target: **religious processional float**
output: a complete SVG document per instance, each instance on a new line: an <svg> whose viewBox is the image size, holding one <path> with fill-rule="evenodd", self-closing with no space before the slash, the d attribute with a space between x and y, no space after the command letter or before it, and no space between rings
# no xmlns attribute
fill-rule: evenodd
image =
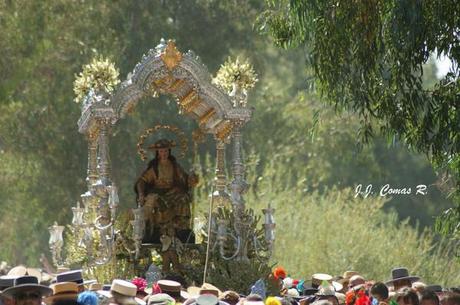
<svg viewBox="0 0 460 305"><path fill-rule="evenodd" d="M224 287L247 288L244 278L251 284L261 274L270 274L268 263L273 251L275 223L273 217L274 210L269 206L263 210L264 222L261 229L258 225L260 219L252 209L247 209L244 195L249 186L245 179L245 168L242 155L242 129L251 120L252 110L247 104L247 91L254 87L257 80L253 68L248 62L227 60L214 79L194 51L180 52L173 41L161 40L160 44L148 51L123 83L118 80L118 72L113 63L100 58L85 66L75 82L76 101L81 103L81 116L78 121L78 129L85 137L88 144L87 191L83 193L76 207L72 207L73 219L66 232L65 246L63 234L65 227L56 223L50 227L50 247L55 267L83 267L88 274L102 281L118 276L146 276L150 283L167 274L176 273L198 283L211 279ZM136 190L120 190L133 193L132 204L132 212L127 220L122 221L117 212L119 205L117 182L112 179L109 148L110 139L119 122L128 117L142 98L166 95L176 101L180 110L178 115L195 121L198 127L190 135L173 125L159 124L147 127L140 135L136 150L145 162L149 151L155 155L138 179L132 182ZM200 180L196 172L183 169L178 159L185 157L188 146L187 138L191 137L196 148L207 136L211 136L215 143L215 175L209 202L194 202L193 191ZM205 225L196 231L193 204L209 205ZM229 145L231 149L231 178L226 177L225 153ZM154 138L160 133L169 133L175 137ZM151 107L162 107L157 102Z"/></svg>

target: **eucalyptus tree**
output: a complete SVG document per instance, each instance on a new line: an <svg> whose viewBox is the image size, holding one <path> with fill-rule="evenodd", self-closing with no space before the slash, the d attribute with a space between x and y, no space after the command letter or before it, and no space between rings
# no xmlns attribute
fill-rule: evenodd
<svg viewBox="0 0 460 305"><path fill-rule="evenodd" d="M460 234L460 70L458 64L460 57L460 11L456 0L415 1L407 0L369 0L359 1L337 0L266 0L267 10L259 16L259 29L269 34L277 45L284 48L303 48L307 64L312 70L315 88L322 93L323 99L338 109L348 110L359 114L361 126L358 137L366 141L378 130L387 135L390 142L404 141L409 148L425 153L442 177L443 184L455 201L455 206L445 211L439 219L438 228L445 233ZM449 73L430 88L425 88L423 82L424 66L434 54L447 56L454 64ZM372 119L377 119L377 126L373 126Z"/></svg>

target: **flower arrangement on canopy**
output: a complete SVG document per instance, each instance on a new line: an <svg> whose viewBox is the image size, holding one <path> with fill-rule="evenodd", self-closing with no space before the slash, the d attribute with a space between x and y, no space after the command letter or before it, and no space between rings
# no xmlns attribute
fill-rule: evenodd
<svg viewBox="0 0 460 305"><path fill-rule="evenodd" d="M74 82L75 102L80 103L90 91L92 89L96 91L101 90L110 93L114 90L117 84L120 83L119 76L119 72L114 63L109 60L109 59L101 57L96 57L88 64L83 67L83 71L79 73Z"/></svg>
<svg viewBox="0 0 460 305"><path fill-rule="evenodd" d="M248 60L240 60L237 56L236 61L229 57L226 61L220 68L212 82L217 85L228 91L232 90L233 84L235 84L242 89L246 90L254 87L256 82L258 81L257 76L252 66Z"/></svg>

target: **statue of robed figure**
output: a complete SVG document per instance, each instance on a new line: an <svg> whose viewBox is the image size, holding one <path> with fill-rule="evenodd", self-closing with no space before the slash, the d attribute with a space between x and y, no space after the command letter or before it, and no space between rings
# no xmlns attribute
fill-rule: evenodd
<svg viewBox="0 0 460 305"><path fill-rule="evenodd" d="M155 152L155 157L149 163L147 168L136 181L135 188L137 202L144 208L144 216L146 225L143 243L151 243L158 244L161 242L160 237L166 234L170 235L173 227L176 236L182 243L195 243L195 238L191 226L191 211L192 195L191 190L198 182L198 177L194 174L188 175L176 160L176 159L171 153L171 149L176 146L174 142L166 139L162 139L147 147Z"/></svg>

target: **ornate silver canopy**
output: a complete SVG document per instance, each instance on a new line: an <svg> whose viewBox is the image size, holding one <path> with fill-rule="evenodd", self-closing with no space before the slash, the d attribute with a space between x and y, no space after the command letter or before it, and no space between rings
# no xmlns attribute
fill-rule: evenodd
<svg viewBox="0 0 460 305"><path fill-rule="evenodd" d="M79 132L86 135L88 142L88 160L87 183L88 191L82 195L84 210L79 206L73 209L77 220L73 225L76 229L83 229L80 240L94 257L90 263L103 264L109 262L115 250L115 233L114 226L118 201L117 189L111 177L111 169L109 153L109 140L112 128L118 121L134 110L135 106L142 97L160 94L167 94L175 98L179 106L181 114L196 121L203 132L213 135L216 142L216 168L215 191L212 195L218 205L227 202L232 204L238 243L237 251L232 257L247 259L246 245L251 236L245 230L249 225L242 220L245 209L243 195L248 186L244 178L244 167L242 155L242 136L241 129L251 118L252 110L246 107L246 92L234 87L232 92L225 92L219 87L211 83L210 73L197 56L191 50L184 54L178 51L174 42L161 40L160 44L143 56L141 61L128 76L112 93L91 90L83 100L81 117L78 121ZM143 219L139 207L133 211L136 218L132 221L137 257L143 233ZM229 185L224 173L225 146L233 141L233 160L232 168L233 180ZM91 230L100 236L98 249L89 249L93 236ZM273 230L274 224L266 227ZM267 236L273 236L268 231Z"/></svg>
<svg viewBox="0 0 460 305"><path fill-rule="evenodd" d="M142 60L112 94L104 96L103 92L90 93L82 105L82 116L78 122L79 132L90 135L99 129L100 121L104 124L114 124L133 110L139 100L145 96L150 96L156 93L167 94L175 97L183 115L193 118L205 132L210 133L221 139L228 137L235 122L244 124L250 120L252 112L248 107L235 107L232 98L225 92L211 82L210 74L199 58L191 50L184 54L180 53L172 40L166 44L163 40L160 44L143 56Z"/></svg>

